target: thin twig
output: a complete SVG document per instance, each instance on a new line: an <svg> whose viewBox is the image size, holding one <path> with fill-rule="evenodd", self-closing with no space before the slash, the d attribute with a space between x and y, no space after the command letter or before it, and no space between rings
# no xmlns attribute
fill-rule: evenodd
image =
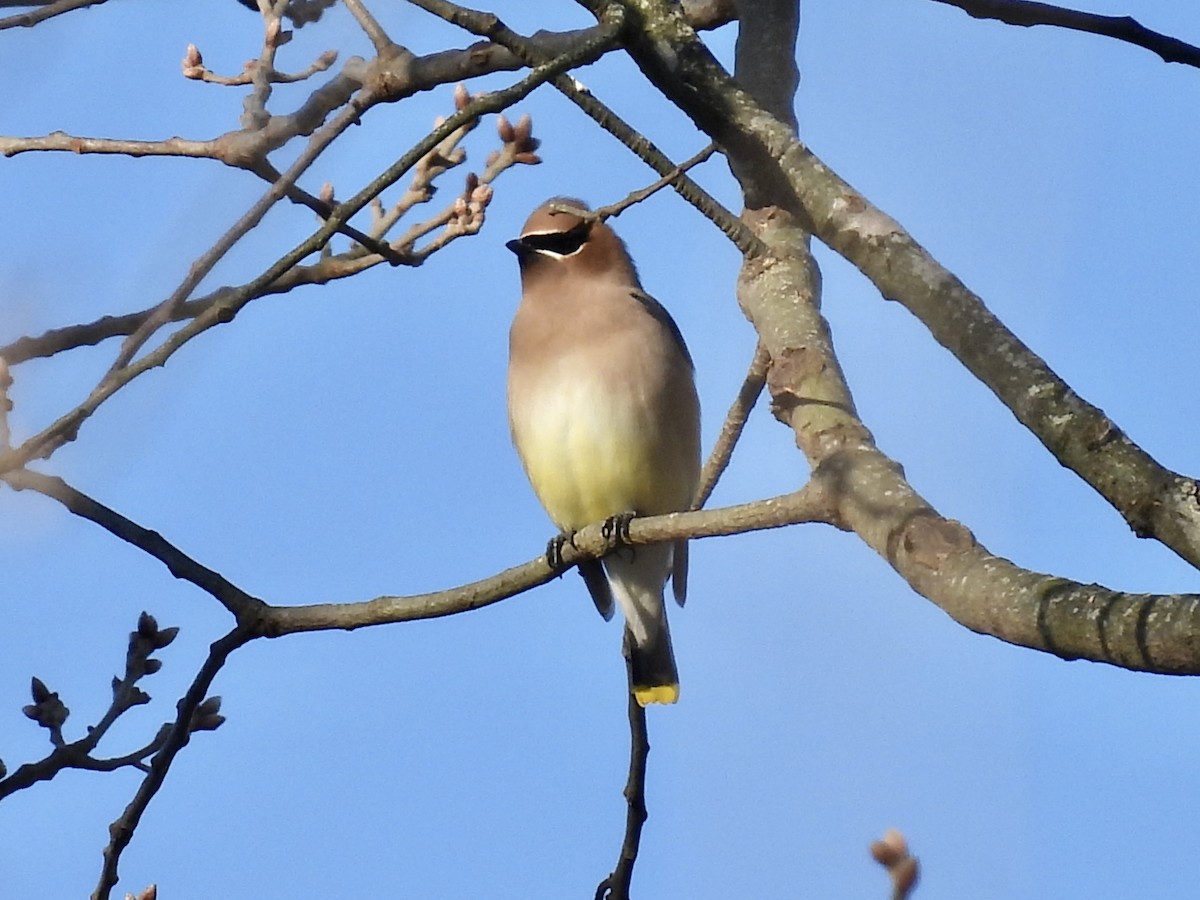
<svg viewBox="0 0 1200 900"><path fill-rule="evenodd" d="M728 412L713 448L703 467L693 508L698 509L704 506L729 463L734 449L742 433L747 420L763 389L770 362L770 356L763 344L759 343L742 385Z"/></svg>
<svg viewBox="0 0 1200 900"><path fill-rule="evenodd" d="M240 621L251 618L264 603L240 589L218 573L202 565L181 551L155 531L147 529L93 499L58 477L23 469L5 474L1 479L17 490L29 489L58 501L73 514L93 522L120 539L134 546L163 563L175 577L190 582L214 597Z"/></svg>
<svg viewBox="0 0 1200 900"><path fill-rule="evenodd" d="M552 80L554 87L663 177L670 176L678 167L651 142L588 92L580 89L574 79L564 75ZM442 19L503 46L528 65L535 65L543 60L543 55L537 44L511 30L496 16L467 9L447 0L408 0L413 4ZM757 255L763 251L763 246L740 220L695 182L684 175L676 175L670 183L674 190L715 224L743 253Z"/></svg>
<svg viewBox="0 0 1200 900"><path fill-rule="evenodd" d="M631 881L640 846L641 833L648 816L645 799L645 790L648 756L650 748L645 709L638 703L634 694L631 642L632 638L627 628L623 640L623 653L626 661L628 718L630 730L630 760L627 781L623 792L627 805L625 830L617 863L613 870L598 886L595 893L595 900L628 900Z"/></svg>
<svg viewBox="0 0 1200 900"><path fill-rule="evenodd" d="M351 199L339 205L323 226L252 280L231 292L164 340L156 349L106 376L88 398L15 449L0 454L0 473L22 467L31 459L44 458L75 437L80 427L102 403L139 375L162 364L183 344L215 325L232 320L237 313L300 260L323 247L340 226L384 190L399 181L428 152L469 119L500 111L525 97L537 87L572 67L593 62L612 47L622 29L623 11L615 7L591 40L540 66L509 88L478 96L439 125ZM339 127L342 116L326 127ZM357 111L351 106L343 115ZM282 191L281 184L269 192Z"/></svg>
<svg viewBox="0 0 1200 900"><path fill-rule="evenodd" d="M16 27L31 27L43 21L71 11L101 4L107 0L58 0L43 6L39 9L0 19L0 31Z"/></svg>
<svg viewBox="0 0 1200 900"><path fill-rule="evenodd" d="M297 180L316 160L332 141L360 119L361 111L352 104L346 107L331 121L315 133L304 150L283 175L278 178L259 199L214 245L192 264L185 279L155 310L138 329L124 341L104 380L109 380L128 365L136 353L161 325L169 322L177 308L230 249L261 221L266 214L295 184ZM103 389L104 381L96 390Z"/></svg>
<svg viewBox="0 0 1200 900"><path fill-rule="evenodd" d="M276 2L259 2L259 8L263 19L264 39L258 60L253 64L249 72L253 89L243 102L244 111L241 119L243 127L252 130L264 128L271 118L266 108L271 95L276 53L290 35L285 34L282 22L282 13L287 4L287 0L276 0Z"/></svg>
<svg viewBox="0 0 1200 900"><path fill-rule="evenodd" d="M9 156L35 151L56 151L83 154L125 155L136 158L151 156L209 158L251 172L269 183L275 183L283 176L265 157L238 153L230 154L223 152L222 138L206 141L196 141L174 138L158 141L143 141L82 137L57 131L45 136L26 138L0 136L0 155ZM345 223L339 230L343 234L396 265L404 264L405 260L387 245ZM294 185L287 188L287 197L294 202L306 206L324 218L330 214L331 207Z"/></svg>
<svg viewBox="0 0 1200 900"><path fill-rule="evenodd" d="M250 61L245 64L242 71L237 76L226 76L220 75L207 68L197 47L193 44L188 46L182 66L182 73L185 78L223 86L242 86L254 84L258 65L256 61ZM307 68L295 73L286 73L273 68L266 74L272 83L290 84L306 80L317 74L328 70L338 58L337 51L328 50L320 54Z"/></svg>
<svg viewBox="0 0 1200 900"><path fill-rule="evenodd" d="M1079 11L1030 0L935 0L941 3L959 8L978 19L992 19L1019 26L1048 25L1095 34L1139 46L1156 54L1166 62L1200 67L1200 48L1176 38L1148 29L1131 16L1108 16Z"/></svg>
<svg viewBox="0 0 1200 900"><path fill-rule="evenodd" d="M381 55L394 51L397 47L382 27L374 17L362 4L359 0L344 0L344 4L372 43L377 53Z"/></svg>
<svg viewBox="0 0 1200 900"><path fill-rule="evenodd" d="M98 722L87 728L85 736L69 743L63 739L62 728L70 713L55 692L51 692L37 677L32 680L33 704L25 709L27 715L49 730L53 751L41 760L23 765L7 777L0 777L0 799L40 782L49 781L66 769L109 771L124 767L133 767L148 771L144 760L163 746L168 726L164 726L149 743L135 751L114 758L97 758L91 755L114 723L131 709L149 702L150 696L136 685L138 681L158 671L162 661L151 657L155 652L171 645L179 628L160 629L153 616L143 612L138 621L137 629L130 634L123 677L113 679L111 703Z"/></svg>
<svg viewBox="0 0 1200 900"><path fill-rule="evenodd" d="M347 223L343 223L338 231L371 252L377 254L393 265L404 265L410 261L386 242L365 233ZM323 220L327 219L334 213L334 206L312 195L295 184L287 188L287 198L293 202L306 207L314 212ZM276 183L283 175L265 159L249 167L249 170L269 183Z"/></svg>
<svg viewBox="0 0 1200 900"><path fill-rule="evenodd" d="M555 79L554 86L605 130L611 134L655 171L665 177L677 167L660 149L590 93L579 88L572 78ZM670 183L674 190L712 222L746 255L763 255L766 247L745 227L742 222L696 182L686 176L678 176Z"/></svg>
<svg viewBox="0 0 1200 900"><path fill-rule="evenodd" d="M150 769L142 781L136 793L119 818L109 826L110 841L104 849L102 871L96 888L91 896L91 900L108 900L111 890L118 881L118 866L121 855L129 843L147 807L160 788L172 763L179 752L189 741L193 731L194 717L201 704L205 702L212 682L232 652L245 644L252 636L249 631L239 626L212 644L208 655L185 695L179 702L177 716L161 747L150 762Z"/></svg>
<svg viewBox="0 0 1200 900"><path fill-rule="evenodd" d="M671 171L647 187L636 190L618 202L597 208L590 215L600 221L617 217L628 208L642 202L665 187L673 184L684 174L692 168L710 158L717 150L716 143L711 143L695 155L679 164Z"/></svg>
<svg viewBox="0 0 1200 900"><path fill-rule="evenodd" d="M386 261L407 266L419 266L433 252L453 240L474 232L469 229L450 232L419 248L412 247L417 240L446 225L455 218L456 199L440 212L414 225L388 244L388 257L370 251L382 242L368 236L370 244L351 247L345 252L327 257L312 265L295 264L273 281L259 288L252 299L287 292L302 285L317 285L352 276ZM91 322L51 329L37 336L24 336L0 347L0 355L13 365L37 358L46 358L67 350L94 345L111 338L131 334L153 313L154 308L113 316L105 316ZM192 319L228 301L240 288L226 286L178 305L171 317L171 322ZM508 169L517 163L503 158L479 177L480 185L494 180L499 168ZM352 237L361 233L340 223L336 231Z"/></svg>

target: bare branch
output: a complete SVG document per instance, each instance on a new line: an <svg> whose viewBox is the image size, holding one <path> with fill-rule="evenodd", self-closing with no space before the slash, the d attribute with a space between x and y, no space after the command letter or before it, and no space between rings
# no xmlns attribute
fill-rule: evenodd
<svg viewBox="0 0 1200 900"><path fill-rule="evenodd" d="M248 129L257 129L265 126L271 119L266 107L272 92L272 75L275 71L275 59L278 48L291 39L291 34L285 31L282 21L282 13L287 4L287 0L277 0L277 2L260 2L259 6L264 26L264 41L258 60L251 68L250 73L253 89L243 102L242 125Z"/></svg>
<svg viewBox="0 0 1200 900"><path fill-rule="evenodd" d="M11 157L25 152L42 151L70 152L78 154L116 154L134 157L157 156L176 156L198 158L217 158L216 141L196 141L175 137L160 141L146 141L82 137L56 131L42 137L20 137L0 136L0 155Z"/></svg>
<svg viewBox="0 0 1200 900"><path fill-rule="evenodd" d="M834 433L810 436L824 454L807 486L791 494L726 508L633 519L627 537L606 533L602 523L582 528L562 550L561 566L551 567L542 553L527 563L461 587L425 594L378 597L369 601L262 608L248 627L268 637L319 630L347 630L458 614L491 605L549 581L580 561L600 558L624 542L636 545L732 534L818 521L855 532L919 592L971 630L1070 659L1084 658L1133 670L1173 674L1200 674L1200 594L1131 594L1027 570L989 553L962 524L942 517L904 479L897 465L874 447L862 426L856 439ZM805 430L807 412L818 408L800 406L790 409L794 430ZM774 382L785 398L790 381ZM795 377L785 366L780 379Z"/></svg>
<svg viewBox="0 0 1200 900"><path fill-rule="evenodd" d="M268 608L261 613L261 629L270 637L300 632L337 629L346 630L405 621L442 617L479 609L553 580L564 570L586 559L598 559L624 542L635 544L672 541L684 538L728 535L801 523L833 521L831 499L825 495L826 485L812 482L800 490L787 495L719 509L633 519L627 536L606 532L601 522L580 530L562 547L560 567L550 567L544 553L524 564L461 587L431 593L403 596L382 596L368 601Z"/></svg>
<svg viewBox="0 0 1200 900"><path fill-rule="evenodd" d="M42 137L0 137L0 154L9 157L32 151L63 151L81 154L122 155L134 157L160 156L216 159L236 168L244 168L272 184L283 177L264 157L247 158L240 153L231 157L224 152L228 146L220 139L205 141L186 140L177 137L159 141L145 141L80 137L57 131ZM404 260L386 245L348 225L342 225L341 232L394 264L403 264ZM286 187L286 196L294 202L306 206L323 217L328 216L332 209L295 185Z"/></svg>
<svg viewBox="0 0 1200 900"><path fill-rule="evenodd" d="M352 248L344 253L329 256L312 265L294 265L273 281L256 289L253 299L286 292L303 285L317 285L352 276L385 261L411 266L420 265L434 250L439 249L458 237L478 231L478 224L449 226L456 218L456 208L459 201L455 200L442 211L415 225L389 244L384 244L388 254L366 252L381 244L378 239L365 235L364 247ZM14 365L31 359L49 357L66 350L93 345L110 338L133 333L153 312L152 308L117 316L105 316L92 322L52 329L36 337L22 337L0 348L0 357L11 360ZM223 287L210 294L181 303L171 315L171 321L191 320L219 306L229 304L241 288ZM516 164L502 160L479 176L479 186L459 198L469 207L479 205L485 180L494 181L500 172ZM415 242L439 228L447 228L447 232L437 242L414 250ZM360 233L340 223L336 230L353 236ZM322 218L328 219L336 208L317 200L327 212Z"/></svg>
<svg viewBox="0 0 1200 900"><path fill-rule="evenodd" d="M146 529L67 484L63 479L25 469L7 473L2 480L17 490L32 490L56 500L72 513L93 522L122 540L138 548L163 563L174 577L190 582L215 598L240 621L251 619L264 603L245 592L216 572L200 564L174 546L157 532Z"/></svg>
<svg viewBox="0 0 1200 900"><path fill-rule="evenodd" d="M730 461L735 447L741 435L747 420L765 385L770 359L765 347L759 342L742 385L726 416L712 450L702 469L696 497L693 504L694 509L702 508L709 498Z"/></svg>
<svg viewBox="0 0 1200 900"><path fill-rule="evenodd" d="M47 457L76 436L80 427L102 403L139 375L163 363L181 346L214 325L230 321L238 312L305 256L320 250L341 225L378 195L405 175L414 165L441 141L467 121L507 108L547 81L573 66L585 64L605 53L620 32L620 14L615 12L593 43L581 46L570 53L540 66L511 87L477 97L428 134L385 171L350 199L339 206L320 229L245 285L228 293L170 336L152 352L121 367L114 366L86 400L16 448L0 454L0 473L23 467L29 460ZM173 301L182 294L178 291L150 315L168 319L179 311ZM328 135L340 130L354 111L351 107L327 126ZM266 194L255 210L284 189L280 183ZM289 172L299 169L311 153L311 148L298 159ZM221 248L217 246L200 260L213 258ZM237 225L226 237L238 232Z"/></svg>
<svg viewBox="0 0 1200 900"><path fill-rule="evenodd" d="M738 173L773 171L782 177L786 195L776 199L801 218L801 224L859 268L887 298L900 301L1033 432L1062 464L1072 469L1116 508L1139 536L1154 537L1194 565L1200 565L1200 484L1165 468L1131 440L1102 411L1083 400L986 308L981 300L933 258L899 224L871 204L798 141L787 126L773 119L728 76L670 4L657 0L635 0L641 15L655 15L654 36L629 48L648 76L704 130L743 163ZM726 102L711 103L712 96L725 96Z"/></svg>
<svg viewBox="0 0 1200 900"><path fill-rule="evenodd" d="M311 267L297 264L259 291L256 297L286 292L298 286L322 284L359 273L384 261L394 265L420 266L430 255L457 239L477 232L482 224L482 212L490 198L490 189L482 191L508 169L532 162L528 141L503 143L499 151L489 155L485 170L478 176L471 175L463 195L429 218L410 227L404 234L389 243L380 239L405 213L434 197L434 179L466 159L456 145L476 123L471 119L430 150L415 164L413 180L398 202L385 213L380 202L370 236L341 221L336 229L360 245L340 254L327 256ZM25 336L0 348L0 355L13 365L135 332L155 312L153 308L117 316L105 316L92 322L50 330L39 336ZM230 296L234 288L221 288L214 293L178 304L170 315L170 322L191 319ZM325 221L336 211L331 203L294 186L288 189L288 198L313 210ZM269 162L247 162L244 167L272 184L282 176ZM416 250L417 241L440 228L443 232L437 239ZM464 92L455 96L464 98L460 109L473 99Z"/></svg>
<svg viewBox="0 0 1200 900"><path fill-rule="evenodd" d="M768 380L774 415L792 428L797 443L814 466L812 481L832 503L834 524L853 531L880 555L917 591L971 630L1070 659L1084 658L1135 670L1175 674L1200 674L1200 596L1128 594L1027 570L988 552L963 524L943 517L907 483L899 466L880 451L857 415L830 345L827 325L820 316L806 258L807 234L783 210L763 211L751 219L762 240L774 251L768 259L745 264L739 282L739 298L771 355Z"/></svg>
<svg viewBox="0 0 1200 900"><path fill-rule="evenodd" d="M735 52L735 76L767 111L795 131L797 126L794 108L800 77L796 60L796 43L799 25L800 3L795 0L733 0L738 12L739 24Z"/></svg>
<svg viewBox="0 0 1200 900"><path fill-rule="evenodd" d="M38 9L5 18L0 19L0 31L16 27L31 27L43 21L71 11L101 4L107 0L54 0L54 2L47 2Z"/></svg>
<svg viewBox="0 0 1200 900"><path fill-rule="evenodd" d="M377 254L393 265L411 264L411 261L399 253L388 244L371 235L366 234L344 222L339 228L339 232L355 241L367 250ZM322 220L327 219L334 213L334 207L329 203L310 194L297 186L293 185L287 188L286 195L292 202L306 207L315 212ZM264 160L251 167L251 171L269 183L276 184L284 177L268 162Z"/></svg>
<svg viewBox="0 0 1200 900"><path fill-rule="evenodd" d="M239 626L212 644L208 655L185 695L179 702L177 718L166 734L161 747L151 760L149 770L134 796L121 815L109 828L110 839L103 852L103 866L97 886L90 900L107 900L118 879L117 869L121 855L131 840L145 810L160 788L175 757L187 743L195 730L208 730L202 724L213 727L211 716L216 716L213 701L219 709L219 699L207 697L212 682L232 652L245 644L249 638L246 632Z"/></svg>
<svg viewBox="0 0 1200 900"><path fill-rule="evenodd" d="M376 52L382 56L386 54L396 46L370 12L365 8L359 0L343 0L346 6L375 48Z"/></svg>
<svg viewBox="0 0 1200 900"><path fill-rule="evenodd" d="M1100 35L1138 46L1155 53L1166 62L1200 67L1200 48L1176 38L1150 30L1130 16L1108 16L1084 12L1030 0L934 0L961 9L976 19L992 19L1019 26L1048 25Z"/></svg>
<svg viewBox="0 0 1200 900"><path fill-rule="evenodd" d="M211 71L204 64L202 55L196 45L189 43L181 68L185 78L223 86L240 86L253 84L260 67L256 61L248 62L237 76L222 76ZM294 83L308 79L314 75L328 70L337 59L337 51L329 50L323 53L306 68L296 73L283 73L272 67L265 73L271 83Z"/></svg>
<svg viewBox="0 0 1200 900"><path fill-rule="evenodd" d="M585 90L581 90L573 78L563 76L553 80L553 85L603 128L613 135L664 178L671 176L671 187L715 224L744 252L755 252L760 249L754 243L754 238L729 211L690 178L677 173L678 167L651 142L626 123L610 109ZM523 38L508 28L496 16L467 9L446 0L408 0L413 4L470 32L484 36L505 47L518 59L531 66L544 60L544 52L536 40Z"/></svg>
<svg viewBox="0 0 1200 900"><path fill-rule="evenodd" d="M629 900L629 890L639 850L641 833L648 816L645 798L645 787L648 756L650 748L645 708L637 701L634 692L631 650L632 638L627 628L623 638L623 654L626 662L628 719L630 730L630 760L627 780L623 793L627 803L626 827L616 867L597 887L594 900Z"/></svg>
<svg viewBox="0 0 1200 900"><path fill-rule="evenodd" d="M270 189L207 252L194 262L184 282L153 311L124 342L108 372L92 394L100 393L113 378L131 362L137 352L162 325L172 320L176 311L207 273L246 233L257 225L268 210L295 186L296 181L334 139L358 120L359 110L349 107L313 135L308 145L283 175L273 180ZM270 93L269 72L273 71L275 51L283 41L281 19L264 5L265 30L264 47L254 74L255 90L247 100L243 121L249 130L265 131L272 118L265 112L265 103ZM343 95L327 86L313 93L307 102L291 119L285 131L295 129L295 133L306 133L308 119L301 114L316 98L328 95L339 98ZM242 160L242 164L265 160L265 155ZM326 113L322 110L317 121L322 121ZM189 58L194 47L189 47Z"/></svg>
<svg viewBox="0 0 1200 900"><path fill-rule="evenodd" d="M0 800L39 782L50 780L66 769L111 771L129 766L147 771L145 760L165 744L167 725L145 746L119 757L98 758L92 755L113 724L127 711L150 701L150 697L136 685L139 680L158 671L162 662L151 655L173 643L179 629L175 627L160 629L153 616L143 612L139 619L137 629L130 634L124 675L112 678L112 703L96 725L88 727L84 737L69 743L62 738L62 727L70 713L56 693L49 691L38 678L31 679L34 704L25 708L26 715L50 730L54 750L41 760L23 765L6 778L0 773Z"/></svg>
<svg viewBox="0 0 1200 900"><path fill-rule="evenodd" d="M665 187L674 184L685 173L697 165L709 159L717 150L716 144L710 144L688 159L680 163L671 171L647 187L636 190L618 202L595 209L590 216L601 221L618 216L628 208L644 201Z"/></svg>

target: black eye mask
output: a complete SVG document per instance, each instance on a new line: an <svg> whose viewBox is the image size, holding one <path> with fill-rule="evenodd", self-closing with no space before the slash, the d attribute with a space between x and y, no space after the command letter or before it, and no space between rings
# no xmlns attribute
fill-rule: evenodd
<svg viewBox="0 0 1200 900"><path fill-rule="evenodd" d="M592 224L587 221L583 221L568 231L564 232L533 234L521 239L521 243L531 250L538 251L546 251L564 256L570 255L578 250L588 238Z"/></svg>

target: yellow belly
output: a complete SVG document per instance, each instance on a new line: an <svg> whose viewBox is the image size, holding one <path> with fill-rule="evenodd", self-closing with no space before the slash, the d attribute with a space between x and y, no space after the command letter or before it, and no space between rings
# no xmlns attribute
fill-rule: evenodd
<svg viewBox="0 0 1200 900"><path fill-rule="evenodd" d="M512 418L514 440L530 480L541 503L559 528L571 531L624 511L654 514L686 508L694 488L692 466L680 465L680 448L672 446L671 430L661 419L672 411L651 409L638 395L615 395L589 378L561 378L532 391L521 414Z"/></svg>

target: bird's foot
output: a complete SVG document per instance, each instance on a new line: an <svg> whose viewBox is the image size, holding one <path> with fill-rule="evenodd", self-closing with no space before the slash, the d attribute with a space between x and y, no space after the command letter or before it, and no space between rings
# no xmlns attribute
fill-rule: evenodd
<svg viewBox="0 0 1200 900"><path fill-rule="evenodd" d="M629 531L630 522L636 517L636 512L628 511L611 516L604 521L601 527L602 537L607 541L612 541L619 546L628 544L630 540Z"/></svg>
<svg viewBox="0 0 1200 900"><path fill-rule="evenodd" d="M563 569L563 547L568 544L575 549L574 537L575 531L565 531L548 540L545 556L547 564L556 571Z"/></svg>

